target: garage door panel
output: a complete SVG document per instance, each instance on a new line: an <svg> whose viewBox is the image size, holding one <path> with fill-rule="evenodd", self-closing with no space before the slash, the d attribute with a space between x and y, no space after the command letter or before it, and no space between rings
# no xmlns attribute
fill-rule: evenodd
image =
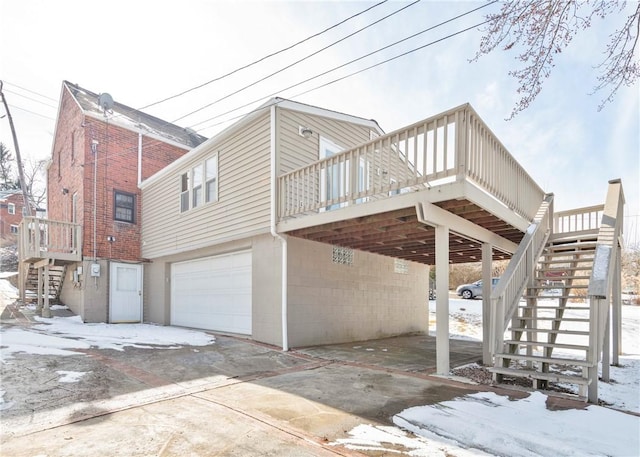
<svg viewBox="0 0 640 457"><path fill-rule="evenodd" d="M171 324L175 325L245 334L251 334L252 297L251 288L251 251L242 252L172 264L172 283Z"/></svg>

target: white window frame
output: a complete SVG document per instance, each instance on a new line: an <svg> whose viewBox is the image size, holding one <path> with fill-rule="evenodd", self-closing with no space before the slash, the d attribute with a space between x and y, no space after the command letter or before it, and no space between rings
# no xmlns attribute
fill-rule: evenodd
<svg viewBox="0 0 640 457"><path fill-rule="evenodd" d="M332 166L330 175L327 168L321 170L320 185L320 197L321 201L327 201L337 197L341 197L345 195L349 187L349 176L348 163L344 162ZM321 160L337 154L344 150L344 149L323 136L319 136L319 157ZM345 206L346 202L345 203L328 205L319 209L321 212L334 209ZM329 198L329 192L328 179L331 179L331 193L332 198ZM343 181L341 178L344 173L345 178ZM338 194L335 197L333 194L334 192Z"/></svg>
<svg viewBox="0 0 640 457"><path fill-rule="evenodd" d="M17 225L11 224L10 227L10 233L13 234L17 234L19 230L19 227Z"/></svg>
<svg viewBox="0 0 640 457"><path fill-rule="evenodd" d="M196 208L218 201L218 185L219 181L218 152L207 157L195 164L188 170L179 175L180 201L180 212L183 213Z"/></svg>
<svg viewBox="0 0 640 457"><path fill-rule="evenodd" d="M218 200L218 154L217 154L205 160L204 165L204 183L205 203L214 202ZM209 166L212 163L212 171Z"/></svg>
<svg viewBox="0 0 640 457"><path fill-rule="evenodd" d="M8 203L7 207L8 213L8 214L13 215L15 215L15 204L13 203Z"/></svg>
<svg viewBox="0 0 640 457"><path fill-rule="evenodd" d="M204 164L200 163L191 168L191 172L192 176L191 203L191 208L196 208L202 205L204 201L203 196Z"/></svg>
<svg viewBox="0 0 640 457"><path fill-rule="evenodd" d="M181 173L179 177L180 193L180 212L182 213L188 211L190 208L190 171L184 172L186 173Z"/></svg>

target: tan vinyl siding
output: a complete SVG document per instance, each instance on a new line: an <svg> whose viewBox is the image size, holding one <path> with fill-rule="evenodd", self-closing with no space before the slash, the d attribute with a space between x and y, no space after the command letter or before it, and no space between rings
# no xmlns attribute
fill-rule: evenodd
<svg viewBox="0 0 640 457"><path fill-rule="evenodd" d="M238 132L204 148L169 175L144 187L142 194L143 203L142 208L143 257L152 258L246 237L269 230L270 212L270 130L269 113L266 113ZM180 213L180 176L216 153L218 154L218 200Z"/></svg>
<svg viewBox="0 0 640 457"><path fill-rule="evenodd" d="M319 159L319 137L321 136L342 147L347 149L365 142L369 141L371 128L343 121L336 120L325 117L315 116L292 110L278 109L279 145L279 168L280 174L308 165ZM310 138L305 138L299 135L299 126L309 127L314 132Z"/></svg>

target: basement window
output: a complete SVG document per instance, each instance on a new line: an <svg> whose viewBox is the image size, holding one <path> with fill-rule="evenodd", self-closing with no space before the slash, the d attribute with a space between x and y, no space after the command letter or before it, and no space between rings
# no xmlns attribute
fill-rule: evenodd
<svg viewBox="0 0 640 457"><path fill-rule="evenodd" d="M135 195L129 193L118 191L114 191L114 220L124 222L135 223Z"/></svg>
<svg viewBox="0 0 640 457"><path fill-rule="evenodd" d="M353 265L353 258L354 254L353 249L337 246L333 246L333 253L332 257L333 263L345 265Z"/></svg>

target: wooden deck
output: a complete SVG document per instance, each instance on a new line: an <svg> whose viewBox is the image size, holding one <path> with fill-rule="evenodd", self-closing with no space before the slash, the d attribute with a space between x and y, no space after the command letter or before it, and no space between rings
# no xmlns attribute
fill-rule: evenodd
<svg viewBox="0 0 640 457"><path fill-rule="evenodd" d="M288 173L279 177L279 199L277 231L288 235L433 265L435 261L435 226L446 226L449 230L449 263L476 262L481 260L481 243L490 242L494 248L493 259L507 259L514 252L545 198L545 193L516 161L482 121L470 105L466 104Z"/></svg>

